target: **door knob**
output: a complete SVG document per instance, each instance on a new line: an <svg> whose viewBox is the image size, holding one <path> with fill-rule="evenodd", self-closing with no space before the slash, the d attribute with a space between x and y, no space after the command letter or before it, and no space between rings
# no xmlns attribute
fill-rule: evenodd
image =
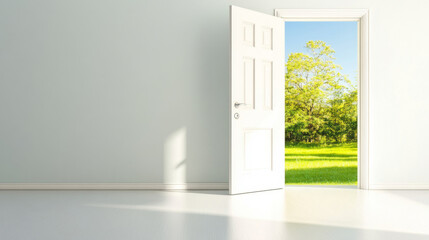
<svg viewBox="0 0 429 240"><path fill-rule="evenodd" d="M241 106L245 106L249 105L245 103L240 103L236 102L235 104L234 102L234 107L237 108L239 108Z"/></svg>

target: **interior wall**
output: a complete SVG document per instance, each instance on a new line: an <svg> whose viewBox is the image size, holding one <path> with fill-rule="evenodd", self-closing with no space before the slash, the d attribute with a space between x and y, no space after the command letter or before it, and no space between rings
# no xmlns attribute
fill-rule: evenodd
<svg viewBox="0 0 429 240"><path fill-rule="evenodd" d="M428 10L429 2L424 0L394 1L376 0L357 1L331 0L265 0L175 1L171 0L151 1L114 0L64 1L42 0L1 0L0 8L0 183L153 183L228 182L228 105L229 59L229 5L235 5L271 14L275 8L370 8L370 184L377 186L429 186L429 153L426 146L429 98L427 73L429 46Z"/></svg>

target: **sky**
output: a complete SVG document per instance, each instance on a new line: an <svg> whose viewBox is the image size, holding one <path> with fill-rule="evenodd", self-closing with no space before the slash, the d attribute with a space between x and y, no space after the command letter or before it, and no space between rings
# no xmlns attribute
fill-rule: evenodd
<svg viewBox="0 0 429 240"><path fill-rule="evenodd" d="M336 60L334 60L335 63L340 65L344 68L340 71L347 75L352 82L356 83L357 72L358 68L358 45L357 41L358 27L358 22L285 22L285 51L286 63L290 53L301 52L308 53L308 51L305 47L306 43L311 40L322 40L332 47L335 51Z"/></svg>

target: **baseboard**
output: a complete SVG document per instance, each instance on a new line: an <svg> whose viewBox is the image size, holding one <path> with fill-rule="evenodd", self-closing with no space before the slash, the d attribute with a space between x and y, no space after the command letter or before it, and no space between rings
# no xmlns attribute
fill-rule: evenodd
<svg viewBox="0 0 429 240"><path fill-rule="evenodd" d="M422 190L428 190L429 188L429 184L370 184L369 189L380 190Z"/></svg>
<svg viewBox="0 0 429 240"><path fill-rule="evenodd" d="M228 183L190 183L176 184L154 183L0 183L0 190L228 190Z"/></svg>

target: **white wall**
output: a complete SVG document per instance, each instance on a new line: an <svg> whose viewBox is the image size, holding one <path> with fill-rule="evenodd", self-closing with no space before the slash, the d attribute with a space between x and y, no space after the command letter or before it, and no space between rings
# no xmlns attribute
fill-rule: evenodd
<svg viewBox="0 0 429 240"><path fill-rule="evenodd" d="M0 183L13 183L37 182L52 183L167 182L171 183L192 182L228 182L228 95L229 61L229 5L232 4L271 14L275 8L370 8L370 184L376 187L397 185L408 186L417 184L429 186L429 152L427 148L429 113L428 74L429 30L426 26L429 22L429 0L370 0L366 1L348 0L275 0L219 1L197 0L169 1L95 0L84 1L22 0L1 0L0 8Z"/></svg>

